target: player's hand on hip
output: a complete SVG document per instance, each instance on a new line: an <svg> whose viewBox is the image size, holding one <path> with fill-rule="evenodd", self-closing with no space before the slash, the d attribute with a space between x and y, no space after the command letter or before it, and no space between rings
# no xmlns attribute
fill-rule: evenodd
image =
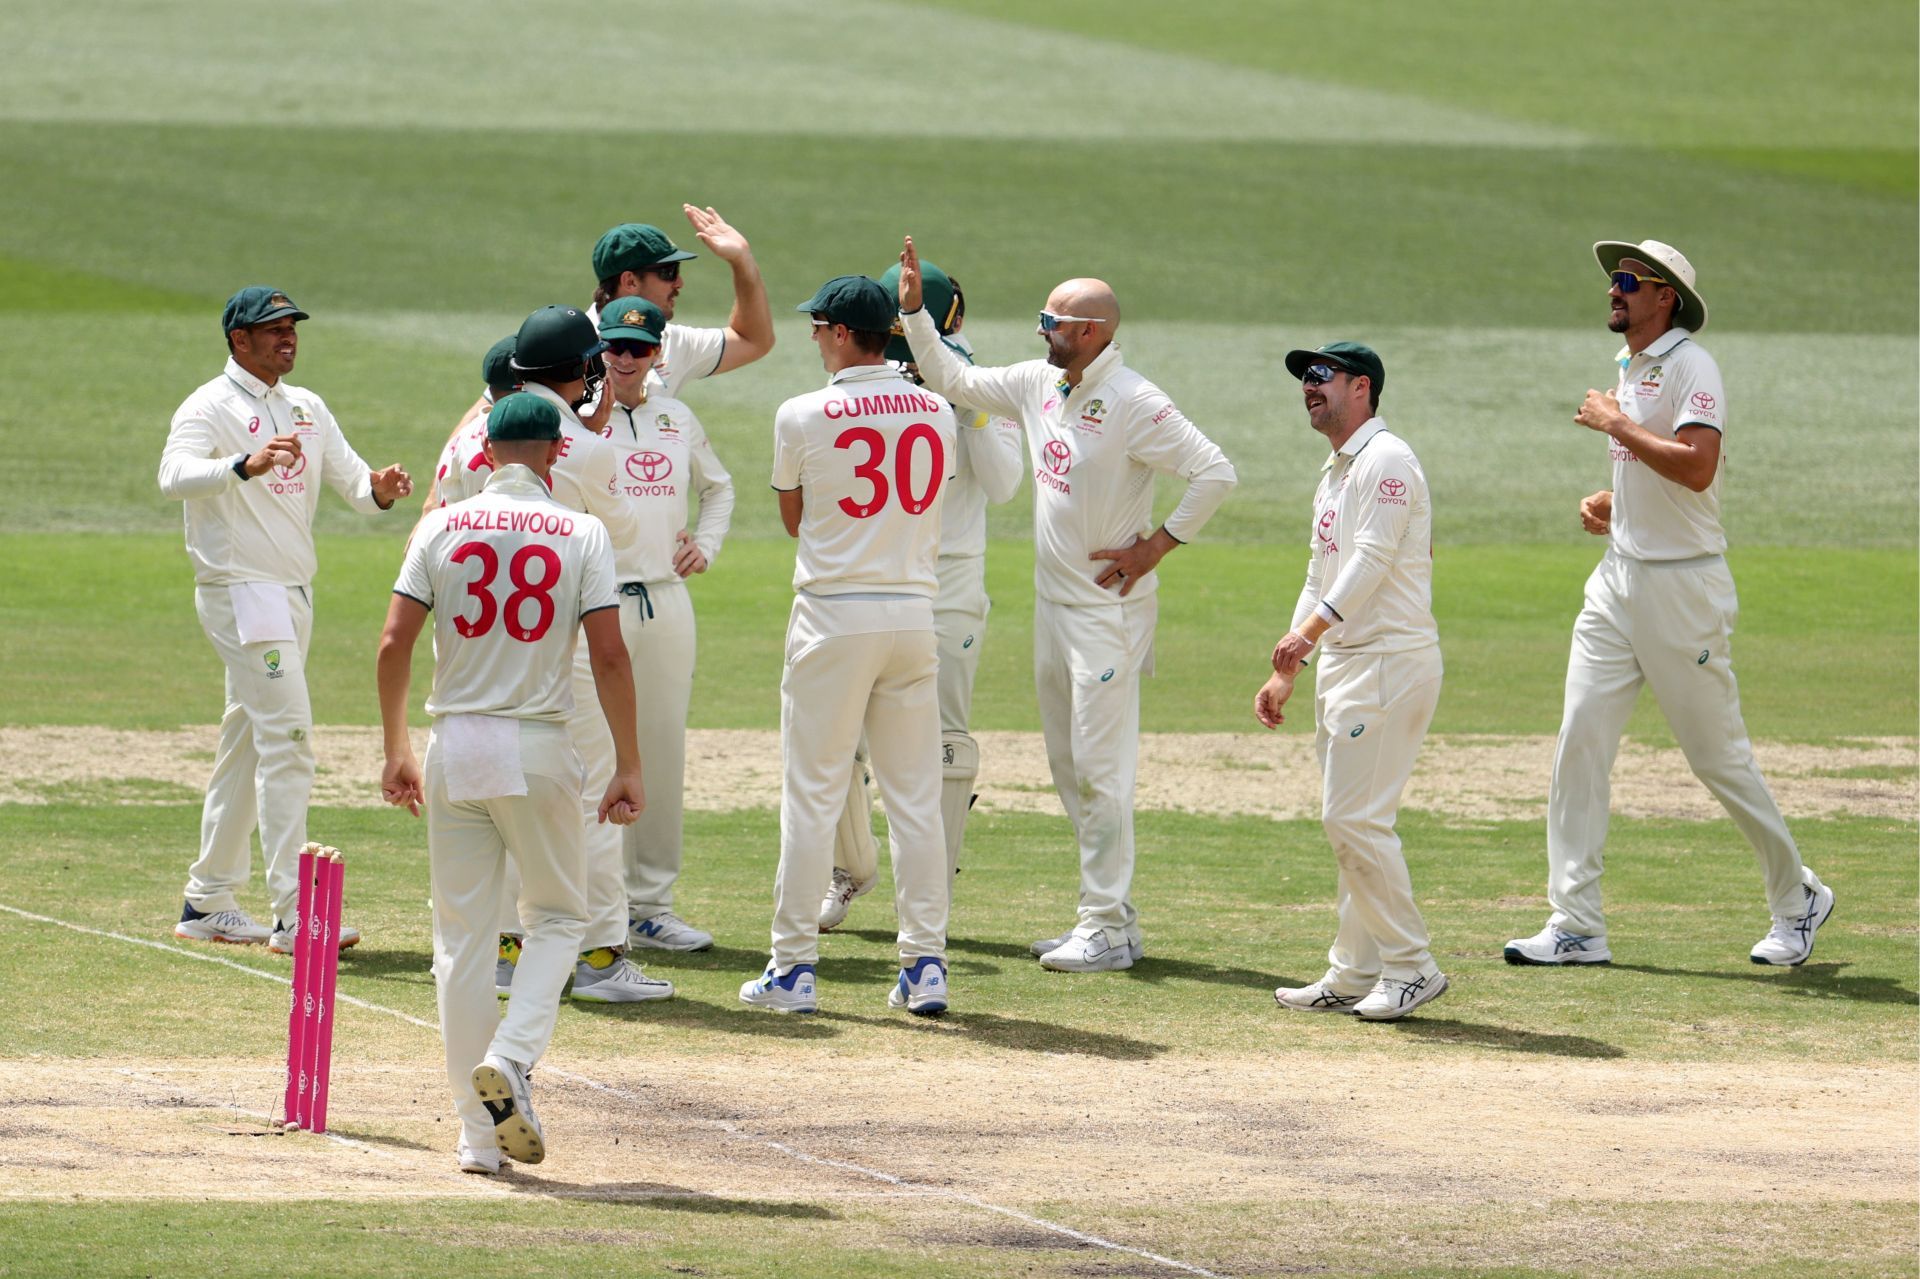
<svg viewBox="0 0 1920 1279"><path fill-rule="evenodd" d="M1294 681L1292 676L1276 673L1269 678L1256 695L1254 706L1254 713L1258 721L1268 729L1276 728L1284 722L1283 707L1292 694Z"/></svg>
<svg viewBox="0 0 1920 1279"><path fill-rule="evenodd" d="M741 260L749 256L751 252L748 240L729 224L711 207L702 208L683 203L683 211L692 225L698 239L718 258L729 263Z"/></svg>
<svg viewBox="0 0 1920 1279"><path fill-rule="evenodd" d="M911 235L903 239L903 250L900 256L901 271L898 283L899 305L902 313L917 311L922 305L922 283L918 256Z"/></svg>
<svg viewBox="0 0 1920 1279"><path fill-rule="evenodd" d="M1614 392L1589 389L1573 419L1576 423L1604 434L1613 435L1621 426L1631 421L1621 410Z"/></svg>
<svg viewBox="0 0 1920 1279"><path fill-rule="evenodd" d="M676 548L673 563L674 571L683 578L705 572L708 566L708 559L687 530L683 529L676 533Z"/></svg>
<svg viewBox="0 0 1920 1279"><path fill-rule="evenodd" d="M1589 496L1581 501L1579 510L1582 523L1588 533L1599 536L1607 535L1610 531L1612 492L1603 490Z"/></svg>
<svg viewBox="0 0 1920 1279"><path fill-rule="evenodd" d="M381 470L370 473L370 483L373 497L382 507L390 507L395 501L411 495L413 488L410 476L398 463Z"/></svg>
<svg viewBox="0 0 1920 1279"><path fill-rule="evenodd" d="M381 784L383 798L389 805L407 808L413 816L418 817L424 799L422 774L418 763L410 756L388 760L383 768Z"/></svg>
<svg viewBox="0 0 1920 1279"><path fill-rule="evenodd" d="M645 809L644 787L639 771L629 773L616 773L610 781L598 810L598 819L603 824L627 825L635 821Z"/></svg>

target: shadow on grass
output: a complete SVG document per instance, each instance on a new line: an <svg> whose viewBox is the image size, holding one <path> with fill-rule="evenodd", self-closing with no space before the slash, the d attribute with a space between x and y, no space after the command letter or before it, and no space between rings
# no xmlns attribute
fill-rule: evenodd
<svg viewBox="0 0 1920 1279"><path fill-rule="evenodd" d="M1151 1060L1167 1051L1167 1046L1122 1035L991 1013L973 1012L950 1012L937 1017L921 1018L899 1013L892 1016L873 1016L825 1011L816 1015L822 1020L851 1022L920 1036L957 1036L997 1048L1033 1052L1085 1055L1116 1060Z"/></svg>
<svg viewBox="0 0 1920 1279"><path fill-rule="evenodd" d="M1382 1023L1396 1032L1434 1043L1468 1045L1476 1048L1534 1054L1593 1059L1617 1059L1626 1056L1624 1050L1603 1041L1582 1036L1532 1032L1505 1026L1420 1017Z"/></svg>
<svg viewBox="0 0 1920 1279"><path fill-rule="evenodd" d="M492 1178L493 1183L532 1196L584 1200L690 1213L813 1220L842 1220L841 1214L821 1205L802 1202L727 1198L663 1183L639 1182L573 1182L541 1177L513 1167Z"/></svg>
<svg viewBox="0 0 1920 1279"><path fill-rule="evenodd" d="M1156 956L1150 949L1145 957L1130 968L1114 975L1123 980L1158 982L1177 979L1237 986L1251 986L1270 990L1289 981L1282 975L1235 967L1220 967L1189 960L1173 959ZM949 937L948 944L950 965L956 973L997 973L997 967L971 960L972 956L981 955L1017 960L1025 966L1038 967L1038 961L1030 952L1028 945L963 937ZM894 941L895 934L873 929L860 930L840 930L834 934L887 943Z"/></svg>
<svg viewBox="0 0 1920 1279"><path fill-rule="evenodd" d="M1611 965L1614 969L1660 976L1703 978L1764 984L1797 996L1810 998L1829 997L1870 1003L1912 1005L1920 1002L1920 992L1903 986L1895 978L1863 975L1843 976L1841 970L1850 966L1845 962L1810 964L1783 970L1777 967L1752 965L1747 969L1698 970L1616 962Z"/></svg>
<svg viewBox="0 0 1920 1279"><path fill-rule="evenodd" d="M737 1034L794 1040L817 1040L840 1035L839 1028L823 1023L816 1015L784 1014L740 1004L718 1004L676 996L672 999L620 1004L565 1002L580 1015L602 1019L642 1021L654 1025L717 1030Z"/></svg>

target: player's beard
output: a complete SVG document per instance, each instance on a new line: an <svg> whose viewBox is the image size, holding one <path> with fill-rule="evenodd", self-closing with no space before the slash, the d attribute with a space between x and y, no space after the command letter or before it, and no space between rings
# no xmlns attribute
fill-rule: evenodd
<svg viewBox="0 0 1920 1279"><path fill-rule="evenodd" d="M1046 335L1045 340L1048 348L1046 359L1049 365L1063 369L1070 367L1072 361L1073 353L1057 335Z"/></svg>

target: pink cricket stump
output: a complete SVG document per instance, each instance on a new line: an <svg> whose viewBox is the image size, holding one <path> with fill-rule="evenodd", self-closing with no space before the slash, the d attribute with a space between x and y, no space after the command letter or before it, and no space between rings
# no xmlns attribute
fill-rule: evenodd
<svg viewBox="0 0 1920 1279"><path fill-rule="evenodd" d="M289 1042L286 1091L282 1117L287 1126L303 1126L306 1118L308 1085L306 1068L309 1057L307 1047L312 1007L309 984L312 967L307 955L306 922L313 917L314 880L317 845L309 843L298 857L298 912L294 945L292 988L289 1021Z"/></svg>
<svg viewBox="0 0 1920 1279"><path fill-rule="evenodd" d="M318 957L319 1010L316 1025L318 1036L315 1052L314 1085L310 1119L310 1131L325 1133L330 1086L330 1069L336 1012L335 999L344 885L344 860L338 849L330 849L331 859L322 864L324 891L315 905L316 915L324 909L324 923Z"/></svg>

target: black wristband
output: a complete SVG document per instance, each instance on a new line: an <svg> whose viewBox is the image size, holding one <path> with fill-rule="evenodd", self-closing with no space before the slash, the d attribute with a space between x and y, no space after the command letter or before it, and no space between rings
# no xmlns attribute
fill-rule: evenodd
<svg viewBox="0 0 1920 1279"><path fill-rule="evenodd" d="M244 482L252 478L247 469L249 455L241 454L232 464L231 469L239 476L240 480Z"/></svg>

